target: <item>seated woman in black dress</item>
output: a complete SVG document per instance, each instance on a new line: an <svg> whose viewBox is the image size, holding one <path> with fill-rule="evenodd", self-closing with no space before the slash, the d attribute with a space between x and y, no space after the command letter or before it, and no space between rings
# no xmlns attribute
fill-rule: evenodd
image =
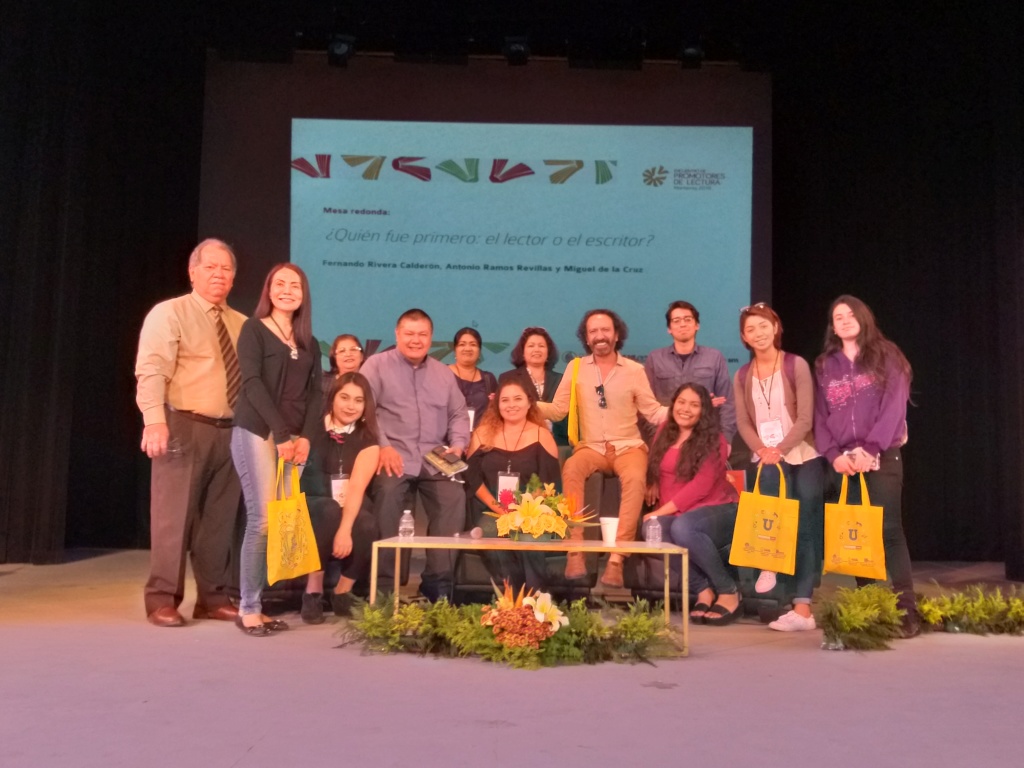
<svg viewBox="0 0 1024 768"><path fill-rule="evenodd" d="M499 384L509 379L520 381L532 400L551 402L563 375L553 370L558 358L558 352L553 339L543 327L527 327L522 333L511 353L511 362L516 367L501 374L498 379ZM549 425L558 446L568 446L567 418Z"/></svg>
<svg viewBox="0 0 1024 768"><path fill-rule="evenodd" d="M448 366L456 376L459 388L465 398L470 417L471 426L475 427L486 409L497 388L497 381L494 375L477 367L480 358L482 343L481 335L473 328L465 327L457 331L454 338L455 363Z"/></svg>
<svg viewBox="0 0 1024 768"><path fill-rule="evenodd" d="M560 484L560 469L557 457L557 447L530 397L519 381L511 380L500 384L493 400L482 416L470 442L466 480L474 524L482 528L485 536L497 537L496 519L483 513L488 510L499 513L504 511L497 500L500 475L518 475L518 490L524 490L532 475L536 474L542 482ZM531 588L542 588L545 570L544 553L530 553L522 556L509 552L485 552L484 560L496 583L506 578L516 586L524 583Z"/></svg>
<svg viewBox="0 0 1024 768"><path fill-rule="evenodd" d="M341 575L335 588L332 603L335 615L346 616L350 613L352 588L356 580L367 575L373 542L377 537L377 528L366 491L376 472L380 452L374 402L368 381L360 373L348 372L335 379L326 397L327 409L321 428L312 439L308 463L302 478L322 564L325 568L331 557L341 560ZM311 580L319 576L320 590L308 586L303 606L303 617L316 612L311 604L321 602L323 571L310 576Z"/></svg>

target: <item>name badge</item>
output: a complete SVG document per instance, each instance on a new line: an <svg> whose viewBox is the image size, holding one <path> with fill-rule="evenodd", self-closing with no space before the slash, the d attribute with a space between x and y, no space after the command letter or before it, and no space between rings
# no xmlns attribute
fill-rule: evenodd
<svg viewBox="0 0 1024 768"><path fill-rule="evenodd" d="M349 478L347 474L336 474L331 476L331 496L343 509L345 504L346 495Z"/></svg>
<svg viewBox="0 0 1024 768"><path fill-rule="evenodd" d="M763 443L769 447L774 447L780 444L784 437L783 429L781 419L775 419L760 423L758 428L760 437Z"/></svg>
<svg viewBox="0 0 1024 768"><path fill-rule="evenodd" d="M467 408L467 411L469 420L470 432L474 431L475 419L475 409L471 408Z"/></svg>
<svg viewBox="0 0 1024 768"><path fill-rule="evenodd" d="M508 490L513 493L519 490L519 473L509 472L499 472L497 477L498 495L500 496L503 490Z"/></svg>

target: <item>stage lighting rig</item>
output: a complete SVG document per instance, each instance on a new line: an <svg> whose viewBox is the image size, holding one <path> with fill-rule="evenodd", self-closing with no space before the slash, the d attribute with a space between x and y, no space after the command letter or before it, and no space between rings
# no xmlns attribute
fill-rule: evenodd
<svg viewBox="0 0 1024 768"><path fill-rule="evenodd" d="M332 36L327 46L328 64L334 67L347 67L349 59L354 55L356 48L354 36L337 34Z"/></svg>
<svg viewBox="0 0 1024 768"><path fill-rule="evenodd" d="M528 38L524 36L505 36L502 52L508 62L509 66L521 66L527 64L530 56L530 50Z"/></svg>

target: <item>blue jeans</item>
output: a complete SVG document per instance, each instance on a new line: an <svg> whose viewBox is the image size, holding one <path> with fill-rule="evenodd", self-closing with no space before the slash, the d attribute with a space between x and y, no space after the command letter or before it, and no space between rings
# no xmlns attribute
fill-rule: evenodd
<svg viewBox="0 0 1024 768"><path fill-rule="evenodd" d="M736 502L719 505L701 507L676 516L663 516L658 518L662 525L664 534L672 542L689 550L689 589L693 595L711 587L718 594L736 594L738 587L721 555L721 549L731 543L735 525L737 510Z"/></svg>
<svg viewBox="0 0 1024 768"><path fill-rule="evenodd" d="M231 443L231 454L241 484L246 510L246 524L240 556L240 599L239 614L246 615L262 613L261 596L267 581L267 550L268 502L274 499L277 464L277 452L272 437L262 438L238 426L232 428ZM284 476L285 494L291 494L290 465L286 464Z"/></svg>
<svg viewBox="0 0 1024 768"><path fill-rule="evenodd" d="M823 555L823 533L825 458L819 457L798 465L791 465L783 462L775 466L765 466L761 471L760 492L767 495L777 495L779 490L778 467L782 468L787 484L787 497L797 499L799 503L797 545L795 563L795 603L810 603L821 570Z"/></svg>

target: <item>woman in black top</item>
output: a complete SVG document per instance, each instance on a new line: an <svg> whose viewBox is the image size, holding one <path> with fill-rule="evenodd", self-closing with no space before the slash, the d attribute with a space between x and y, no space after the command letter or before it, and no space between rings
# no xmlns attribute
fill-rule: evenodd
<svg viewBox="0 0 1024 768"><path fill-rule="evenodd" d="M273 621L262 613L261 594L267 579L267 503L274 498L278 457L287 463L304 464L309 454L310 438L318 428L321 411L321 351L311 331L308 279L299 267L286 263L273 266L265 281L255 315L244 323L238 339L238 355L243 384L236 407L231 444L233 461L241 483L247 516L240 561L241 598L238 625L249 636L263 636L288 627L283 621ZM289 486L290 473L286 472L285 485Z"/></svg>
<svg viewBox="0 0 1024 768"><path fill-rule="evenodd" d="M563 375L553 370L558 358L558 352L553 340L543 327L527 327L522 333L511 354L511 361L515 368L500 375L499 384L510 379L518 380L533 400L551 402ZM558 446L568 446L567 418L549 425Z"/></svg>
<svg viewBox="0 0 1024 768"><path fill-rule="evenodd" d="M483 371L477 367L480 358L482 343L481 335L473 328L465 327L456 332L453 343L455 362L447 367L456 375L459 388L465 398L470 415L471 426L476 426L493 396L498 385L495 376L488 371Z"/></svg>
<svg viewBox="0 0 1024 768"><path fill-rule="evenodd" d="M348 616L351 608L351 591L356 580L367 575L373 542L377 537L377 528L372 512L372 503L366 492L376 472L380 454L374 402L368 381L360 373L348 372L336 379L328 392L322 425L312 439L308 464L302 480L322 561L325 565L332 556L341 560L341 575L335 588L332 603L336 615ZM323 583L323 572L310 576L304 605L313 601L319 606Z"/></svg>
<svg viewBox="0 0 1024 768"><path fill-rule="evenodd" d="M468 452L467 490L474 495L471 501L471 516L486 536L497 537L496 519L483 513L488 510L500 513L504 511L497 499L500 473L518 475L518 490L524 490L532 475L536 474L542 482L560 484L560 471L557 446L525 389L519 381L507 381L499 386L494 399L481 418L479 426L473 434ZM515 584L525 583L532 588L542 588L545 570L543 553L533 553L520 557L508 552L486 552L483 558L495 579L506 579Z"/></svg>

